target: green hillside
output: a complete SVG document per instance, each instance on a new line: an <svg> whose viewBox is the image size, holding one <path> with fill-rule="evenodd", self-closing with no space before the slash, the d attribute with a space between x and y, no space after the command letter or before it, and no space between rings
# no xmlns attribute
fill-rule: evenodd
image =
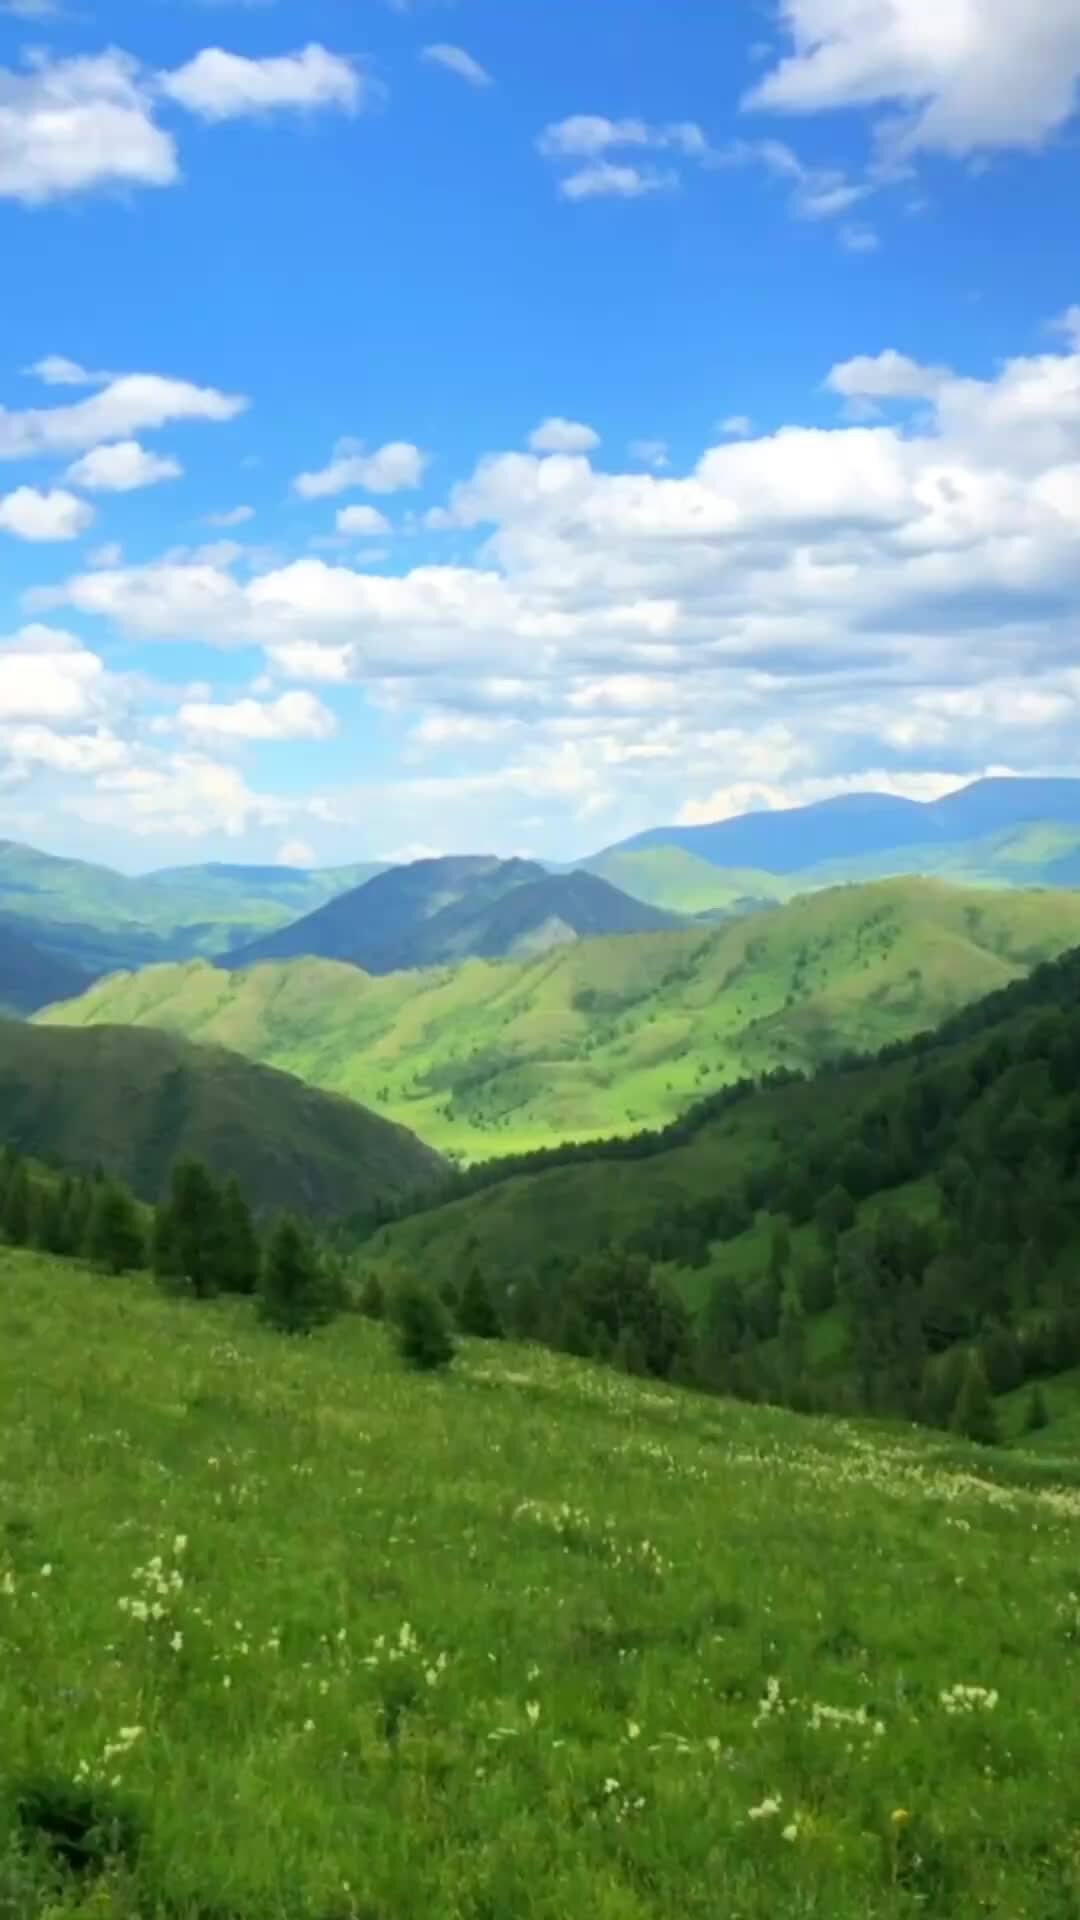
<svg viewBox="0 0 1080 1920"><path fill-rule="evenodd" d="M572 1321L577 1351L609 1352L623 1328L618 1304L640 1296L650 1314L648 1286L672 1289L696 1325L691 1373L714 1384L807 1406L843 1407L935 1421L941 1357L976 1342L999 1392L1080 1366L1080 956L1078 948L951 1018L937 1032L893 1045L874 1060L841 1062L809 1079L776 1076L758 1088L748 1081L702 1103L664 1132L561 1150L456 1176L440 1200L374 1232L366 1253L374 1271L416 1270L457 1289L472 1267L486 1275L510 1324L559 1343ZM651 1368L666 1373L679 1352L679 1334L664 1360Z"/></svg>
<svg viewBox="0 0 1080 1920"><path fill-rule="evenodd" d="M788 877L757 870L719 869L704 859L677 847L652 847L630 852L610 851L584 863L586 870L603 878L635 898L671 911L692 915L713 911L746 911L761 904L785 900L801 889Z"/></svg>
<svg viewBox="0 0 1080 1920"><path fill-rule="evenodd" d="M324 961L262 967L232 975L201 965L157 969L101 982L88 993L41 1016L49 1024L157 1026L228 1047L375 1106L442 1149L467 1159L661 1124L711 1088L780 1064L809 1067L846 1049L870 1050L918 1029L1080 941L1080 894L959 891L931 881L893 881L809 895L777 910L716 928L581 942L525 963L468 962L454 969L374 978Z"/></svg>
<svg viewBox="0 0 1080 1920"><path fill-rule="evenodd" d="M210 1163L220 1175L235 1174L254 1209L263 1214L285 1206L315 1218L339 1218L433 1182L444 1169L439 1157L406 1131L344 1099L318 1091L289 1076L216 1048L198 1047L173 1035L108 1026L85 1032L0 1021L0 1139L28 1153L85 1173L97 1167L128 1183L143 1200L159 1198L175 1158L191 1154Z"/></svg>
<svg viewBox="0 0 1080 1920"><path fill-rule="evenodd" d="M945 1439L754 1409L648 1386L534 1349L467 1346L444 1381L403 1375L382 1332L354 1319L300 1343L260 1330L242 1302L182 1308L141 1282L0 1254L0 1482L10 1491L0 1541L0 1723L0 1905L17 1920L540 1920L776 1919L777 1914L906 1920L921 1912L961 1920L1065 1919L1080 1901L1070 1668L1076 1637L1077 1464L1047 1452L997 1455ZM70 1852L95 1815L116 1837L90 1835L79 1874L32 1846L67 1793Z"/></svg>
<svg viewBox="0 0 1080 1920"><path fill-rule="evenodd" d="M213 956L308 912L380 870L370 864L334 870L305 871L276 867L193 867L133 878L87 862L55 857L12 841L0 842L0 914L7 925L57 957L93 972L203 954Z"/></svg>

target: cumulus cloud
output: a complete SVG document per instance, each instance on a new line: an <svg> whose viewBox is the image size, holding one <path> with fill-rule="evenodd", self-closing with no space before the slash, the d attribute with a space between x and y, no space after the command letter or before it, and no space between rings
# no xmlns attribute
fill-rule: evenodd
<svg viewBox="0 0 1080 1920"><path fill-rule="evenodd" d="M256 59L206 47L179 69L155 73L123 50L57 59L39 50L28 55L23 71L0 67L0 195L36 207L61 197L109 188L173 186L181 177L176 139L156 118L163 103L179 106L206 122L255 117L277 111L310 112L328 107L355 114L366 103L365 80L351 61L314 42L298 52Z"/></svg>
<svg viewBox="0 0 1080 1920"><path fill-rule="evenodd" d="M65 631L33 623L0 640L0 723L40 721L55 725L82 723L102 712L106 703L106 676L102 660Z"/></svg>
<svg viewBox="0 0 1080 1920"><path fill-rule="evenodd" d="M363 79L351 62L315 42L293 54L256 59L234 54L219 48L206 48L180 68L158 75L157 86L164 95L206 121L260 116L275 110L309 111L330 106L352 113L363 104Z"/></svg>
<svg viewBox="0 0 1080 1920"><path fill-rule="evenodd" d="M369 537L386 535L391 532L391 524L382 512L368 503L341 508L336 515L336 530L341 535Z"/></svg>
<svg viewBox="0 0 1080 1920"><path fill-rule="evenodd" d="M109 441L127 439L138 432L182 421L226 422L236 417L249 404L245 398L181 380L153 374L131 373L112 377L94 394L68 405L18 410L0 409L0 460L71 452Z"/></svg>
<svg viewBox="0 0 1080 1920"><path fill-rule="evenodd" d="M81 387L107 384L114 376L109 373L90 373L78 363L62 355L46 355L25 370L26 374L36 378L46 385Z"/></svg>
<svg viewBox="0 0 1080 1920"><path fill-rule="evenodd" d="M134 185L164 188L180 178L174 138L155 123L153 97L137 61L116 50L102 54L51 61L45 56L34 56L24 73L0 68L0 198L8 197L32 206L66 195L107 186Z"/></svg>
<svg viewBox="0 0 1080 1920"><path fill-rule="evenodd" d="M231 702L189 701L180 705L176 718L179 729L191 735L224 741L253 742L296 740L324 740L336 733L336 721L332 713L309 691L299 690L281 693L276 699L262 701L248 697Z"/></svg>
<svg viewBox="0 0 1080 1920"><path fill-rule="evenodd" d="M0 496L0 530L28 542L46 542L70 540L79 536L94 520L94 510L90 505L65 489L54 489L44 493L29 486L22 486L5 496Z"/></svg>
<svg viewBox="0 0 1080 1920"><path fill-rule="evenodd" d="M305 499L322 498L353 489L385 494L417 488L421 483L430 458L412 443L391 441L371 454L365 453L352 439L337 442L331 462L323 469L299 474L293 482L294 491Z"/></svg>
<svg viewBox="0 0 1080 1920"><path fill-rule="evenodd" d="M249 522L255 517L255 509L247 504L241 504L233 508L204 516L204 525L221 529L230 529Z"/></svg>
<svg viewBox="0 0 1080 1920"><path fill-rule="evenodd" d="M472 559L388 575L316 558L253 565L228 552L168 555L150 565L84 569L63 587L65 602L133 637L261 648L268 667L294 686L355 684L438 770L394 785L392 802L402 838L420 832L421 809L436 804L469 832L497 816L520 839L533 835L538 807L550 821L600 823L608 839L691 806L711 809L750 793L779 798L905 778L951 780L992 766L1049 770L1074 764L1080 705L1074 626L1080 583L1080 353L1063 327L1059 351L1015 357L983 379L913 358L896 345L821 369L837 422L757 433L737 415L688 470L598 471L581 440L551 440L580 450L493 452L448 493L440 523L472 536ZM845 419L852 405L880 409L871 419ZM382 802L366 787L357 820Z"/></svg>
<svg viewBox="0 0 1080 1920"><path fill-rule="evenodd" d="M179 462L172 457L158 455L145 450L136 440L123 440L93 448L68 468L65 478L89 491L124 493L136 490L180 476L183 470Z"/></svg>
<svg viewBox="0 0 1080 1920"><path fill-rule="evenodd" d="M493 86L493 78L480 62L459 46L445 43L434 43L423 47L420 57L427 63L437 65L461 78L474 88L482 90Z"/></svg>
<svg viewBox="0 0 1080 1920"><path fill-rule="evenodd" d="M552 454L564 454L587 453L600 447L600 436L588 425L556 416L548 418L530 433L529 446L534 452Z"/></svg>
<svg viewBox="0 0 1080 1920"><path fill-rule="evenodd" d="M1036 148L1065 125L1075 110L1080 68L1080 12L1072 0L983 0L980 6L927 7L924 0L783 0L780 9L790 49L750 90L745 105L790 114L856 107L881 107L891 111L882 133L889 144L903 152L924 149L959 155L996 148Z"/></svg>

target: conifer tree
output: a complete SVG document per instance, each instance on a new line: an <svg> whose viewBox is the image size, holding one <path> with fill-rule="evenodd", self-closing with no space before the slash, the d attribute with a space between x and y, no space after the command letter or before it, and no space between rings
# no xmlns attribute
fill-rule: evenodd
<svg viewBox="0 0 1080 1920"><path fill-rule="evenodd" d="M226 1291L246 1295L253 1294L257 1289L261 1267L259 1243L251 1213L237 1179L233 1176L226 1181L220 1200L218 1284Z"/></svg>
<svg viewBox="0 0 1080 1920"><path fill-rule="evenodd" d="M1032 1432L1044 1429L1050 1423L1050 1416L1044 1395L1038 1384L1034 1384L1030 1390L1025 1409L1024 1432Z"/></svg>
<svg viewBox="0 0 1080 1920"><path fill-rule="evenodd" d="M94 1264L116 1275L140 1267L145 1259L145 1237L135 1201L129 1189L118 1182L106 1180L96 1186L86 1242L87 1255Z"/></svg>
<svg viewBox="0 0 1080 1920"><path fill-rule="evenodd" d="M502 1327L486 1279L478 1267L473 1265L466 1277L457 1309L457 1323L461 1333L483 1339L496 1339L502 1336Z"/></svg>
<svg viewBox="0 0 1080 1920"><path fill-rule="evenodd" d="M54 1177L38 1183L33 1192L31 1212L31 1237L33 1244L45 1252L58 1256L66 1253L66 1211L64 1190L60 1181Z"/></svg>
<svg viewBox="0 0 1080 1920"><path fill-rule="evenodd" d="M10 1169L4 1201L3 1229L6 1239L14 1246L25 1246L30 1238L32 1197L29 1175L25 1161L19 1156Z"/></svg>
<svg viewBox="0 0 1080 1920"><path fill-rule="evenodd" d="M998 1444L1000 1440L998 1421L982 1357L976 1348L969 1351L963 1380L951 1420L953 1431L971 1440L988 1445Z"/></svg>
<svg viewBox="0 0 1080 1920"><path fill-rule="evenodd" d="M333 1317L333 1308L317 1252L305 1230L293 1216L286 1214L279 1217L267 1241L259 1282L259 1316L269 1325L282 1332L306 1334Z"/></svg>
<svg viewBox="0 0 1080 1920"><path fill-rule="evenodd" d="M374 1321L380 1321L385 1318L386 1310L385 1290L377 1274L369 1272L365 1277L360 1290L358 1303L361 1314Z"/></svg>
<svg viewBox="0 0 1080 1920"><path fill-rule="evenodd" d="M206 1165L190 1156L177 1162L172 1172L168 1199L159 1210L160 1220L155 1232L155 1248L168 1263L165 1271L189 1282L196 1297L205 1298L217 1292L222 1284L223 1252L221 1195Z"/></svg>
<svg viewBox="0 0 1080 1920"><path fill-rule="evenodd" d="M433 1372L448 1366L453 1358L454 1346L441 1302L432 1292L409 1277L399 1285L394 1301L394 1316L397 1328L399 1352L406 1364L418 1371Z"/></svg>

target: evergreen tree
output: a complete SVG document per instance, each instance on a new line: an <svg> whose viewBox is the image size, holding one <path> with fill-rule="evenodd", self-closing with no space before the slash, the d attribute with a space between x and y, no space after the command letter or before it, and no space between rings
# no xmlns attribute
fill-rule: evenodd
<svg viewBox="0 0 1080 1920"><path fill-rule="evenodd" d="M67 1206L64 1231L65 1249L69 1256L77 1257L83 1253L87 1238L94 1191L89 1180L83 1176L75 1176L72 1181Z"/></svg>
<svg viewBox="0 0 1080 1920"><path fill-rule="evenodd" d="M641 1377L648 1375L649 1369L645 1347L640 1335L629 1323L622 1328L615 1343L612 1356L614 1363L619 1370L632 1376Z"/></svg>
<svg viewBox="0 0 1080 1920"><path fill-rule="evenodd" d="M971 1440L988 1445L998 1444L1000 1440L999 1426L986 1372L981 1356L977 1349L971 1349L968 1354L964 1377L952 1416L951 1425L953 1431Z"/></svg>
<svg viewBox="0 0 1080 1920"><path fill-rule="evenodd" d="M334 1308L317 1252L304 1228L292 1215L284 1214L278 1218L268 1238L261 1269L258 1292L260 1316L265 1323L282 1332L306 1334L333 1317Z"/></svg>
<svg viewBox="0 0 1080 1920"><path fill-rule="evenodd" d="M854 1202L848 1188L835 1184L817 1203L814 1210L814 1219L826 1251L832 1251L841 1234L849 1230L854 1223L856 1215Z"/></svg>
<svg viewBox="0 0 1080 1920"><path fill-rule="evenodd" d="M19 1156L10 1169L4 1201L3 1229L6 1239L14 1246L25 1246L29 1241L31 1225L32 1195L28 1171L25 1161Z"/></svg>
<svg viewBox="0 0 1080 1920"><path fill-rule="evenodd" d="M980 1343L980 1349L992 1393L996 1395L1009 1393L1021 1385L1024 1378L1024 1362L1019 1343L1014 1334L1003 1325L997 1324L990 1327Z"/></svg>
<svg viewBox="0 0 1080 1920"><path fill-rule="evenodd" d="M466 1277L457 1309L457 1326L463 1334L483 1339L496 1339L502 1336L502 1327L487 1281L478 1267L473 1265Z"/></svg>
<svg viewBox="0 0 1080 1920"><path fill-rule="evenodd" d="M782 1283L791 1260L791 1237L789 1224L785 1218L779 1218L774 1223L771 1235L768 1268L769 1279L779 1288Z"/></svg>
<svg viewBox="0 0 1080 1920"><path fill-rule="evenodd" d="M432 1292L410 1277L400 1284L393 1303L400 1355L407 1365L417 1371L434 1372L447 1367L454 1357L454 1346L442 1304Z"/></svg>
<svg viewBox="0 0 1080 1920"><path fill-rule="evenodd" d="M233 1176L226 1181L220 1197L218 1283L224 1291L246 1295L254 1294L258 1288L261 1266L260 1248L251 1213L237 1179Z"/></svg>
<svg viewBox="0 0 1080 1920"><path fill-rule="evenodd" d="M207 1167L198 1159L183 1158L173 1168L168 1199L159 1210L161 1218L155 1233L155 1247L165 1263L159 1272L187 1281L197 1298L209 1297L220 1289L224 1269L221 1195Z"/></svg>
<svg viewBox="0 0 1080 1920"><path fill-rule="evenodd" d="M31 1237L34 1245L55 1256L62 1256L69 1251L66 1238L67 1226L67 1202L69 1197L65 1184L55 1177L39 1183L33 1193L32 1208Z"/></svg>
<svg viewBox="0 0 1080 1920"><path fill-rule="evenodd" d="M1024 1421L1024 1432L1032 1432L1044 1429L1050 1423L1050 1416L1045 1398L1040 1387L1035 1383L1031 1389L1027 1400Z"/></svg>
<svg viewBox="0 0 1080 1920"><path fill-rule="evenodd" d="M781 1364L785 1388L789 1390L804 1372L806 1363L806 1318L797 1277L791 1276L785 1286L778 1334Z"/></svg>
<svg viewBox="0 0 1080 1920"><path fill-rule="evenodd" d="M360 1289L358 1303L361 1314L374 1321L382 1321L386 1316L386 1301L384 1288L377 1274L369 1272L365 1277Z"/></svg>
<svg viewBox="0 0 1080 1920"><path fill-rule="evenodd" d="M96 1186L86 1241L87 1256L95 1264L114 1274L141 1267L146 1255L145 1236L136 1204L130 1190L118 1182L106 1180Z"/></svg>

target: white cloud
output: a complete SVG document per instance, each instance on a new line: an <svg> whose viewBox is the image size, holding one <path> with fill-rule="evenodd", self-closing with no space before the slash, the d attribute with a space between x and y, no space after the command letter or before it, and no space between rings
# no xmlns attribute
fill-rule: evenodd
<svg viewBox="0 0 1080 1920"><path fill-rule="evenodd" d="M326 497L355 488L381 494L416 488L421 484L430 457L409 442L392 442L367 455L351 440L338 441L331 462L321 470L299 474L293 483L294 490L302 497L309 499Z"/></svg>
<svg viewBox="0 0 1080 1920"><path fill-rule="evenodd" d="M390 522L382 512L368 504L350 506L340 509L336 516L336 526L338 533L343 535L368 537L385 535L391 531Z"/></svg>
<svg viewBox="0 0 1080 1920"><path fill-rule="evenodd" d="M82 790L68 804L86 821L115 828L140 838L159 837L196 841L217 833L236 840L254 828L282 826L290 809L277 798L253 792L235 767L218 763L204 753L194 751L169 754L158 760L129 759L112 770L101 771L91 790Z"/></svg>
<svg viewBox="0 0 1080 1920"><path fill-rule="evenodd" d="M64 195L107 186L136 185L159 187L170 186L180 177L174 139L153 122L153 100L136 61L116 50L51 62L45 55L33 55L24 73L0 68L0 195L34 206Z"/></svg>
<svg viewBox="0 0 1080 1920"><path fill-rule="evenodd" d="M276 862L281 865L301 869L315 867L317 858L316 853L308 841L298 837L289 837L277 849Z"/></svg>
<svg viewBox="0 0 1080 1920"><path fill-rule="evenodd" d="M372 817L393 819L393 838L422 838L434 805L447 843L481 845L494 820L506 844L535 840L538 807L557 853L577 820L597 843L695 806L718 808L717 792L784 798L903 778L956 779L994 766L1046 771L1074 769L1080 710L1074 610L1080 599L1080 356L1064 326L1060 351L1012 358L984 379L918 361L894 347L821 369L838 409L835 425L786 425L764 435L736 415L688 471L599 471L585 452L494 452L449 493L440 524L470 534L470 561L391 575L317 558L257 562L233 549L167 555L150 565L83 569L63 589L65 601L127 636L262 649L266 666L293 686L355 684L433 771L324 800L320 821L346 838ZM883 408L874 422L843 420L841 407Z"/></svg>
<svg viewBox="0 0 1080 1920"><path fill-rule="evenodd" d="M439 66L463 79L474 88L484 89L493 85L492 76L474 57L460 47L444 43L434 43L423 48L420 56L422 60Z"/></svg>
<svg viewBox="0 0 1080 1920"><path fill-rule="evenodd" d="M103 712L106 704L106 674L101 659L67 632L37 624L27 626L0 641L0 723L6 726L12 722L40 721L56 726L84 723Z"/></svg>
<svg viewBox="0 0 1080 1920"><path fill-rule="evenodd" d="M182 421L226 422L236 417L248 404L244 398L164 376L132 373L113 377L97 393L65 406L19 410L0 409L0 459L72 452L108 441L128 438L136 432Z"/></svg>
<svg viewBox="0 0 1080 1920"><path fill-rule="evenodd" d="M559 195L572 202L601 198L636 199L655 193L673 190L678 184L678 174L672 169L641 168L635 165L598 161L565 176L559 183Z"/></svg>
<svg viewBox="0 0 1080 1920"><path fill-rule="evenodd" d="M598 158L612 149L631 148L674 149L695 157L704 156L709 150L705 135L695 123L683 122L654 127L639 119L629 118L618 121L595 115L576 115L546 127L537 139L538 150L548 158Z"/></svg>
<svg viewBox="0 0 1080 1920"><path fill-rule="evenodd" d="M117 542L109 542L101 545L87 554L87 562L90 566L105 568L118 568L123 562L123 549L121 544Z"/></svg>
<svg viewBox="0 0 1080 1920"><path fill-rule="evenodd" d="M1039 147L1073 116L1080 77L1080 11L1073 0L981 0L980 6L952 0L934 8L922 0L782 0L781 10L791 49L749 92L745 105L789 114L855 107L899 109L882 129L889 145L902 151L925 149L960 155L999 147Z"/></svg>
<svg viewBox="0 0 1080 1920"><path fill-rule="evenodd" d="M328 106L355 113L363 103L364 91L360 74L349 60L313 42L302 50L288 55L254 59L227 52L220 48L206 48L182 67L157 77L161 92L204 120L215 121L257 116L280 109L309 111Z"/></svg>
<svg viewBox="0 0 1080 1920"><path fill-rule="evenodd" d="M183 468L174 458L150 453L134 440L125 440L99 446L86 453L67 470L66 479L90 491L121 493L137 490L182 475Z"/></svg>
<svg viewBox="0 0 1080 1920"><path fill-rule="evenodd" d="M78 363L64 356L48 354L24 371L47 385L83 387L107 384L114 376L108 373L90 373Z"/></svg>
<svg viewBox="0 0 1080 1920"><path fill-rule="evenodd" d="M0 530L30 542L64 541L78 537L94 521L94 511L90 505L64 489L54 489L44 494L29 486L22 486L6 496L0 496Z"/></svg>
<svg viewBox="0 0 1080 1920"><path fill-rule="evenodd" d="M750 436L753 431L753 423L748 415L743 414L729 415L721 420L717 430L726 436L737 438L745 438Z"/></svg>
<svg viewBox="0 0 1080 1920"><path fill-rule="evenodd" d="M299 690L282 693L273 700L262 701L251 698L219 703L200 701L184 702L177 711L177 723L182 731L197 737L234 741L326 740L336 732L336 722L332 713L310 692Z"/></svg>
<svg viewBox="0 0 1080 1920"><path fill-rule="evenodd" d="M715 789L702 799L685 802L676 816L675 824L688 825L710 824L751 811L772 811L807 805L848 793L871 791L922 802L933 801L967 784L975 776L974 771L945 773L935 771L903 773L878 768L862 770L855 775L816 777L789 780L762 778L740 779Z"/></svg>
<svg viewBox="0 0 1080 1920"><path fill-rule="evenodd" d="M599 447L601 438L590 426L560 417L552 417L547 419L529 434L529 446L534 452L546 454L564 454L587 453Z"/></svg>
<svg viewBox="0 0 1080 1920"><path fill-rule="evenodd" d="M211 513L204 516L204 524L221 529L233 528L251 521L255 516L255 508L246 504L240 504L234 508L216 513Z"/></svg>

